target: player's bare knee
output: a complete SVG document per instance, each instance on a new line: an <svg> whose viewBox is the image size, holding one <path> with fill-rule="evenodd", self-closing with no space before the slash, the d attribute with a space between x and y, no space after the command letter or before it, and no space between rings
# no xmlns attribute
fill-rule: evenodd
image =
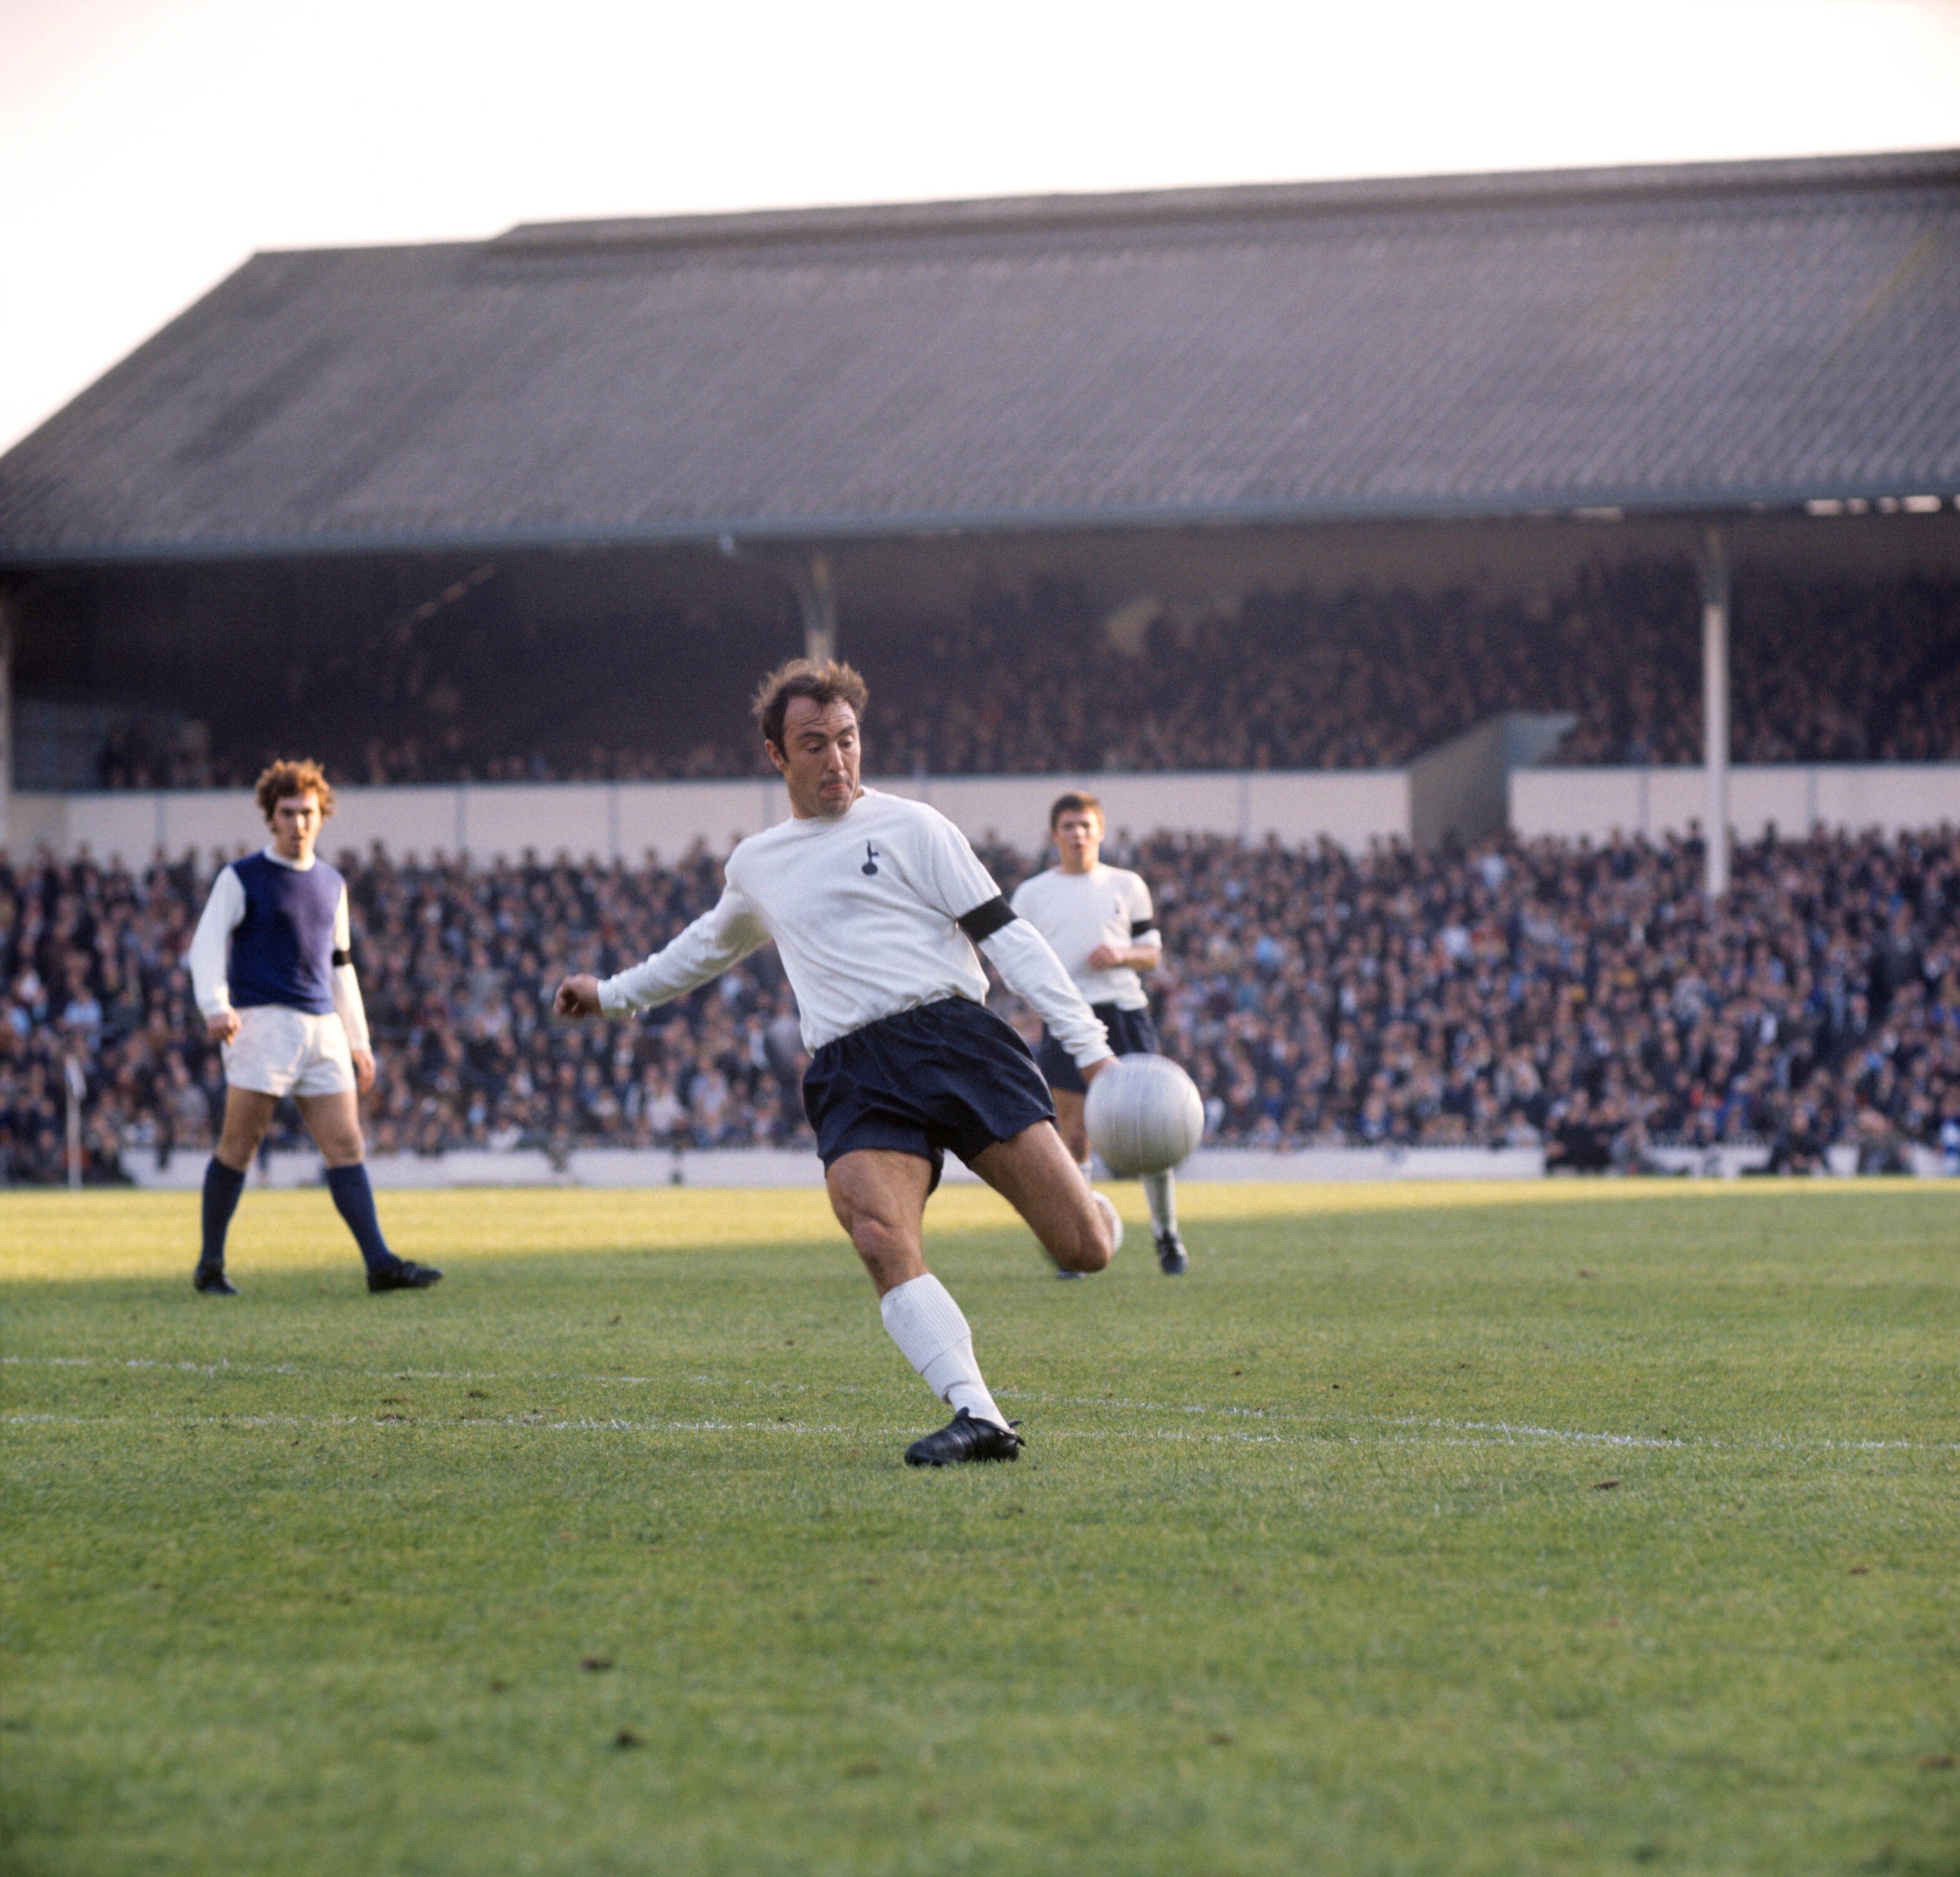
<svg viewBox="0 0 1960 1877"><path fill-rule="evenodd" d="M1114 1248L1109 1226L1099 1208L1087 1204L1079 1214L1071 1219L1069 1229L1060 1236L1060 1242L1048 1247L1058 1264L1064 1268L1087 1273L1099 1272L1111 1264Z"/></svg>
<svg viewBox="0 0 1960 1877"><path fill-rule="evenodd" d="M883 1202L882 1195L853 1190L842 1182L832 1182L829 1191L833 1211L880 1295L923 1268L915 1232L908 1228L900 1210Z"/></svg>
<svg viewBox="0 0 1960 1877"><path fill-rule="evenodd" d="M349 1121L327 1122L317 1131L316 1141L329 1166L349 1166L359 1163L364 1156L364 1143L358 1121Z"/></svg>
<svg viewBox="0 0 1960 1877"><path fill-rule="evenodd" d="M250 1121L228 1116L221 1131L214 1157L236 1172L247 1170L266 1132L266 1124L255 1125Z"/></svg>

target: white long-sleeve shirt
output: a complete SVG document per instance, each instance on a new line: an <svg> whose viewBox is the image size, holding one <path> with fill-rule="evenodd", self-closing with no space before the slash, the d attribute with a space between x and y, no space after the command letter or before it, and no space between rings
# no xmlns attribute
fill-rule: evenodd
<svg viewBox="0 0 1960 1877"><path fill-rule="evenodd" d="M236 873L230 865L220 870L186 954L196 1002L207 1020L231 1008L228 978L231 935L244 918L247 896ZM332 998L352 1048L364 1051L370 1047L369 1034L355 969L351 962L335 966L332 971ZM351 950L351 922L348 899L343 883L335 915L333 945L337 953ZM309 871L316 863L310 857L303 867L283 857L269 844L262 851L266 859L296 871Z"/></svg>
<svg viewBox="0 0 1960 1877"><path fill-rule="evenodd" d="M698 986L773 939L798 1003L803 1042L810 1051L886 1016L953 995L984 1003L987 978L960 919L1001 899L998 888L956 826L929 806L867 789L841 817L793 819L740 843L727 860L722 899L659 953L599 985L600 1007L610 1013L661 1004ZM1045 940L1026 922L1010 917L978 941L1010 988L1033 1007L1081 1066L1110 1055L1104 1026L1091 1012Z"/></svg>

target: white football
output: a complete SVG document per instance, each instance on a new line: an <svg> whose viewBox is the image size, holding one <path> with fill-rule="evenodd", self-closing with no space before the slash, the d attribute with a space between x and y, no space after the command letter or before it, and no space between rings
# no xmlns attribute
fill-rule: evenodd
<svg viewBox="0 0 1960 1877"><path fill-rule="evenodd" d="M1090 1143L1111 1172L1119 1176L1153 1174L1171 1170L1187 1159L1200 1142L1204 1125L1204 1105L1199 1092L1188 1075L1172 1060L1160 1055L1137 1054L1119 1058L1090 1082L1084 1114Z"/></svg>

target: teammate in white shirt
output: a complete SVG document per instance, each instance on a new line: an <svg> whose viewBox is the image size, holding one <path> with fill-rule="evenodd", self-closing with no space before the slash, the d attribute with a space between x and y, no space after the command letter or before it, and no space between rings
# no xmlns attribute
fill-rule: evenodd
<svg viewBox="0 0 1960 1877"><path fill-rule="evenodd" d="M1068 1048L1086 1079L1113 1058L1103 1029L1042 937L1014 914L958 829L929 806L861 787L860 722L868 693L856 672L836 661L794 660L770 674L754 704L768 754L788 786L792 818L737 845L727 862L722 899L657 954L603 983L587 974L568 976L556 994L558 1013L574 1018L646 1008L686 993L773 940L796 997L810 1062L803 1087L833 1208L878 1290L883 1325L924 1380L956 1411L950 1424L911 1444L905 1459L918 1466L1017 1458L1022 1442L995 1404L975 1358L967 1320L923 1259L922 1214L950 1148L1017 1207L1058 1266L1089 1273L1106 1267L1121 1236L1113 1205L1086 1187L1055 1130L1046 1086L1017 1033L987 1010L978 946Z"/></svg>
<svg viewBox="0 0 1960 1877"><path fill-rule="evenodd" d="M1116 1054L1160 1053L1158 1040L1139 973L1155 969L1161 961L1161 946L1149 889L1137 873L1102 864L1099 856L1105 825L1099 802L1092 795L1068 792L1052 806L1050 829L1060 864L1024 881L1013 896L1012 909L1048 939L1083 996L1105 1026ZM1052 1087L1061 1137L1089 1178L1090 1153L1085 1120L1085 1085L1068 1053L1052 1034L1045 1033L1037 1060ZM1144 1177L1160 1268L1167 1275L1183 1274L1189 1261L1176 1223L1172 1172Z"/></svg>

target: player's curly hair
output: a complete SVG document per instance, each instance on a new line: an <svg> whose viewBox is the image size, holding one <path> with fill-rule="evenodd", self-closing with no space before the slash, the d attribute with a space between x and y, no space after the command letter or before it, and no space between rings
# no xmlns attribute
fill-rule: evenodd
<svg viewBox="0 0 1960 1877"><path fill-rule="evenodd" d="M311 793L317 797L323 820L335 811L335 795L318 763L310 759L297 761L282 759L273 762L260 773L255 786L255 799L267 824L270 826L278 801Z"/></svg>
<svg viewBox="0 0 1960 1877"><path fill-rule="evenodd" d="M821 708L840 701L850 705L861 723L865 714L870 692L864 679L848 664L832 659L817 660L797 657L780 665L761 681L750 707L766 741L781 749L787 705L794 698L808 698Z"/></svg>

